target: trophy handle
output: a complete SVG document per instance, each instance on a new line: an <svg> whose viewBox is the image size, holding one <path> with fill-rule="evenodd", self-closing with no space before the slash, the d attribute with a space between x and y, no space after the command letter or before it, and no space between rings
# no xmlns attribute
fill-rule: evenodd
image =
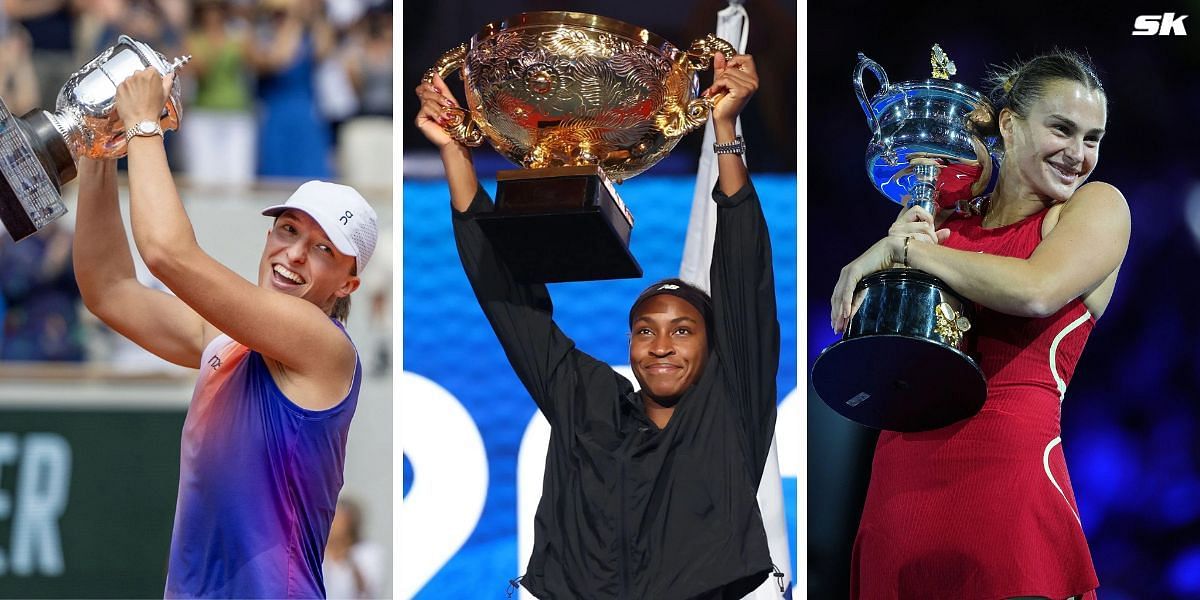
<svg viewBox="0 0 1200 600"><path fill-rule="evenodd" d="M691 74L711 68L711 58L718 52L728 57L736 56L738 53L732 44L710 33L703 38L694 41L686 54L686 66ZM724 98L725 93L719 93L712 96L697 98L689 102L686 109L685 122L682 134L688 133L705 124L715 106Z"/></svg>
<svg viewBox="0 0 1200 600"><path fill-rule="evenodd" d="M452 106L445 109L449 113L451 122L442 128L445 132L458 142L470 147L476 147L482 144L483 138L482 132L471 116L465 109ZM467 51L467 45L463 43L445 53L436 61L435 65L425 72L423 79L426 83L432 83L435 74L444 80L448 76L463 66Z"/></svg>
<svg viewBox="0 0 1200 600"><path fill-rule="evenodd" d="M881 92L891 87L885 70L877 63L860 52L858 56L859 61L854 73L853 79L855 90L861 106L868 119L871 130L876 138L881 138L881 132L878 120L878 116L866 95L863 84L863 76L864 70L870 70L875 76L880 85Z"/></svg>

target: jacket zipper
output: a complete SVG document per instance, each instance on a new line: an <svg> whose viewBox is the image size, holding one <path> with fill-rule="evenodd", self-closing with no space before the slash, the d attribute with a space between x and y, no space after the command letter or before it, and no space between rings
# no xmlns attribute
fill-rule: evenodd
<svg viewBox="0 0 1200 600"><path fill-rule="evenodd" d="M620 566L621 584L619 597L623 600L629 599L629 553L626 526L626 496L625 492L626 464L626 458L622 455L619 459L619 480L618 489L619 493L618 514L619 537L621 562Z"/></svg>

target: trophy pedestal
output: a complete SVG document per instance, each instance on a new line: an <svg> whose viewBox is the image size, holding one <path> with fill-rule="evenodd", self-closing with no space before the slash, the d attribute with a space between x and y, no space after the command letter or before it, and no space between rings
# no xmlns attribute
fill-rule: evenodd
<svg viewBox="0 0 1200 600"><path fill-rule="evenodd" d="M851 320L843 339L823 351L814 363L811 381L819 397L836 412L867 427L905 432L925 431L940 428L978 413L987 395L986 379L975 361L967 354L970 305L936 277L915 269L887 269L864 278L855 293L863 293L863 302Z"/></svg>
<svg viewBox="0 0 1200 600"><path fill-rule="evenodd" d="M979 411L986 396L986 386L981 372L969 357L943 345L922 338L899 335L879 335L839 341L822 352L813 367L812 380L818 394L828 406L846 418L868 427L904 432L926 431L943 427L972 416Z"/></svg>
<svg viewBox="0 0 1200 600"><path fill-rule="evenodd" d="M36 232L67 211L59 195L62 185L76 177L76 168L69 149L44 112L36 109L16 119L0 100L0 220L13 240L18 241Z"/></svg>
<svg viewBox="0 0 1200 600"><path fill-rule="evenodd" d="M643 271L628 248L633 220L600 168L592 166L510 170L498 172L496 207L494 212L476 217L477 222L517 281L524 283L542 283L612 279L641 277Z"/></svg>

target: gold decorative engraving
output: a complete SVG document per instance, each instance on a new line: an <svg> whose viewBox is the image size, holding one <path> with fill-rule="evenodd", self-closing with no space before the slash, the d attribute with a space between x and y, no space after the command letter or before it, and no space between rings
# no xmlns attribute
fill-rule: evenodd
<svg viewBox="0 0 1200 600"><path fill-rule="evenodd" d="M956 310L948 303L942 302L935 309L936 322L933 332L940 336L949 344L956 347L960 345L964 333L970 330L971 324L967 318Z"/></svg>
<svg viewBox="0 0 1200 600"><path fill-rule="evenodd" d="M444 76L460 68L470 113L463 115L462 123L446 130L461 141L472 134L489 141L499 153L521 167L597 166L618 183L647 170L670 152L682 136L704 124L718 98L695 98L694 74L709 67L715 51L737 54L731 45L710 34L684 52L644 30L614 20L580 13L525 13L489 25L473 38L469 49L465 44L445 54L431 71Z"/></svg>
<svg viewBox="0 0 1200 600"><path fill-rule="evenodd" d="M937 43L932 47L931 56L932 78L947 80L952 76L956 74L956 67L953 62Z"/></svg>

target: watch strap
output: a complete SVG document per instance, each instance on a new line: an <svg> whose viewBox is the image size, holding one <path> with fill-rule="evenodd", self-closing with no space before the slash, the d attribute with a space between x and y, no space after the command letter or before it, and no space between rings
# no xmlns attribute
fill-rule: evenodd
<svg viewBox="0 0 1200 600"><path fill-rule="evenodd" d="M713 150L715 154L734 154L743 155L746 150L746 145L741 135L736 135L733 141L725 143L713 143Z"/></svg>
<svg viewBox="0 0 1200 600"><path fill-rule="evenodd" d="M163 131L160 124L156 121L151 121L147 120L136 123L125 130L125 138L127 142L131 140L135 137L144 136L144 137L159 136L163 136ZM143 126L147 124L153 125L153 130L147 127L144 131Z"/></svg>

